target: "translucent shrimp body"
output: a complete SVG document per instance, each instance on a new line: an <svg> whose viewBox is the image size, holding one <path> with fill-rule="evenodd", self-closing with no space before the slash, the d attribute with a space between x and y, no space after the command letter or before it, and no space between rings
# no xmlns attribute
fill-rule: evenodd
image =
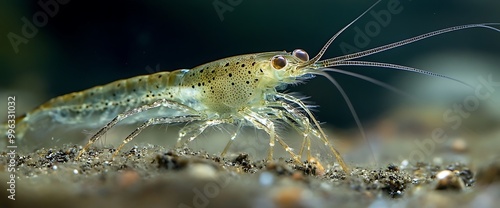
<svg viewBox="0 0 500 208"><path fill-rule="evenodd" d="M338 152L333 146L309 108L298 97L277 91L291 84L298 83L318 75L325 76L341 91L356 118L356 115L348 99L336 81L325 72L345 73L377 84L381 84L370 78L331 67L350 65L388 68L413 72L460 81L446 76L409 67L385 63L358 61L354 59L366 56L441 34L464 29L480 27L500 31L492 26L500 25L499 23L491 23L464 25L443 29L365 51L324 60L320 59L337 36L372 8L375 4L350 23L344 27L329 40L316 56L310 59L305 51L296 48L292 53L282 52L270 52L242 55L222 59L201 65L191 69L183 69L170 72L162 72L116 81L106 85L94 87L83 91L57 97L42 105L18 120L17 139L21 139L25 133L32 128L32 124L48 118L52 122L87 126L91 128L101 127L77 155L79 159L87 149L115 125L125 123L141 123L123 142L117 149L116 155L123 146L134 138L148 126L160 124L187 123L180 131L177 144L194 140L209 127L224 124L232 124L239 127L220 154L224 155L236 137L241 126L251 126L265 131L269 136L269 147L267 159L272 160L276 142L286 150L296 162L301 162L301 158L305 151L309 161L313 160L311 153L311 139L317 139L329 149L345 172L349 174L349 169ZM296 153L276 131L279 123L289 125L303 137L302 145Z"/></svg>
<svg viewBox="0 0 500 208"><path fill-rule="evenodd" d="M288 123L302 133L306 134L307 140L311 135L319 138L334 151L341 165L347 168L337 151L332 147L318 124L316 129L310 119L317 123L315 119L302 101L292 96L277 92L277 86L300 82L302 75L294 74L296 67L308 60L307 54L301 50L296 50L293 54L282 52L274 52L251 54L231 57L204 64L189 70L180 70L169 73L164 72L150 75L148 79L150 85L159 87L155 89L148 89L141 96L140 103L130 101L132 105L121 103L128 108L123 113L118 115L95 135L90 140L85 149L116 124L127 117L139 114L153 108L164 107L175 111L154 118L142 119L146 122L124 140L124 144L132 139L148 126L152 124L202 121L189 124L179 132L178 144L185 140L190 141L194 139L208 127L226 123L235 124L239 126L249 125L264 130L270 135L268 157L270 161L273 157L273 148L276 141L286 149L298 163L300 155L295 154L280 136L276 134L276 121L281 120ZM170 81L160 85L160 76L167 76ZM236 135L237 131L222 153L224 155ZM308 113L304 115L296 106L299 106ZM130 80L122 80L123 85ZM154 76L158 81L151 80ZM162 91L161 87L169 88ZM138 78L132 78L136 83ZM116 82L109 85L119 85Z"/></svg>

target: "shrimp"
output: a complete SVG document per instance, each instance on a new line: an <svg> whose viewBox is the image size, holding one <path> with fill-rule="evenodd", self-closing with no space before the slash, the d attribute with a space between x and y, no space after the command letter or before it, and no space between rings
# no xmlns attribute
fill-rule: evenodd
<svg viewBox="0 0 500 208"><path fill-rule="evenodd" d="M338 69L333 67L351 66L387 68L412 72L448 79L468 85L462 81L443 75L406 66L394 64L356 60L360 58L398 47L444 33L471 28L485 28L500 32L496 27L499 23L487 23L463 25L439 30L360 52L321 60L331 43L344 31L376 5L378 1L331 37L317 54L311 58L303 49L296 49L291 52L282 51L248 54L225 58L197 66L191 69L181 69L169 72L161 72L129 78L54 98L18 119L17 139L21 139L32 124L40 120L50 118L52 122L76 125L83 124L102 128L95 133L77 155L76 159L80 158L88 148L117 124L130 123L141 123L138 127L124 139L114 154L118 153L122 147L133 139L149 126L163 124L186 123L180 131L177 140L177 145L193 141L208 128L223 124L236 125L237 129L221 152L221 156L225 155L242 126L251 126L264 131L269 135L269 145L267 155L267 161L272 161L275 143L279 143L296 163L300 163L304 150L309 161L315 160L311 154L311 139L318 139L334 156L345 173L350 174L349 168L338 151L330 141L309 107L299 97L280 91L289 85L301 83L316 76L324 76L333 83L342 94L361 129L360 123L348 98L338 83L326 72L333 72L347 74L379 85L386 86L382 83L362 75ZM277 132L278 124L288 124L303 137L302 145L296 153Z"/></svg>

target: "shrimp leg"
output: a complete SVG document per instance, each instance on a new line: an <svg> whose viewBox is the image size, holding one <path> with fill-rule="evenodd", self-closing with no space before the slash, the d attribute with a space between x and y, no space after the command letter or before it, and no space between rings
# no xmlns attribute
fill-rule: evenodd
<svg viewBox="0 0 500 208"><path fill-rule="evenodd" d="M225 123L231 123L233 119L215 119L213 120L207 120L200 123L201 122L195 123L191 123L186 126L179 131L179 137L177 143L177 147L181 147L182 145L181 141L185 138L188 140L183 143L186 144L192 141L200 135L209 127L214 126Z"/></svg>
<svg viewBox="0 0 500 208"><path fill-rule="evenodd" d="M196 121L204 118L200 116L176 116L174 117L170 117L152 118L147 121L134 130L131 134L124 139L122 143L115 151L115 152L112 157L114 158L119 152L123 147L126 144L136 137L143 130L148 127L152 125L163 124L177 123L188 122Z"/></svg>
<svg viewBox="0 0 500 208"><path fill-rule="evenodd" d="M320 139L324 142L325 146L329 146L328 147L335 156L340 165L345 172L348 173L350 172L347 165L345 163L342 158L340 154L332 145L328 140L326 136L326 135L321 127L318 122L304 103L299 99L289 95L282 93L277 93L276 96L283 99L296 104L300 106L308 115L317 128L320 132Z"/></svg>
<svg viewBox="0 0 500 208"><path fill-rule="evenodd" d="M242 126L242 125L241 121L238 125L236 130L228 142L223 150L220 155L222 157L224 157L227 151L232 144L234 140L237 136L239 133Z"/></svg>
<svg viewBox="0 0 500 208"><path fill-rule="evenodd" d="M210 120L199 123L192 123L187 125L187 126L180 130L179 137L177 143L177 147L180 147L182 143L180 142L185 139L184 138L188 137L187 141L185 143L191 142L192 141L205 131L205 129L209 127L214 126L225 123L234 123L233 119L221 119L217 120ZM234 134L233 134L223 150L220 155L220 157L224 157L227 152L227 151L232 144L234 140L237 136L242 126L241 122L237 128Z"/></svg>
<svg viewBox="0 0 500 208"><path fill-rule="evenodd" d="M76 158L77 159L96 141L103 135L119 122L124 119L130 116L149 110L154 108L161 107L175 108L187 113L192 112L196 113L195 110L187 106L177 102L165 99L162 99L149 104L148 104L132 109L120 114L108 123L102 128L93 136L92 136L87 144L83 148L79 153Z"/></svg>
<svg viewBox="0 0 500 208"><path fill-rule="evenodd" d="M303 153L305 147L307 146L307 159L309 160L311 159L310 144L310 133L312 133L319 138L320 136L316 134L308 121L308 118L300 112L293 108L290 104L280 101L275 101L277 102L272 102L268 103L269 106L282 108L284 109L280 109L270 108L270 113L274 115L278 119L280 119L284 121L297 131L298 133L303 135L303 140L298 156L299 161ZM292 123L295 122L296 124Z"/></svg>
<svg viewBox="0 0 500 208"><path fill-rule="evenodd" d="M264 130L270 137L268 156L267 160L270 161L274 160L273 159L273 155L275 142L276 139L283 147L292 157L296 162L300 163L300 160L298 160L298 157L286 143L276 134L275 129L275 124L272 120L261 115L248 109L239 113L247 120L253 124L256 128Z"/></svg>

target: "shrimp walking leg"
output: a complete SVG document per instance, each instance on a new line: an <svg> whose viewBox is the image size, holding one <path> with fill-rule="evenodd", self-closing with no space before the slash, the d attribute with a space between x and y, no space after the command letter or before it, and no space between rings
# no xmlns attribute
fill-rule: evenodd
<svg viewBox="0 0 500 208"><path fill-rule="evenodd" d="M303 114L294 108L290 104L281 101L271 102L267 104L270 106L279 107L280 109L273 108L271 113L279 119L283 120L293 128L300 134L303 135L303 141L300 150L298 154L299 160L303 154L304 148L305 150L307 146L307 159L309 160L311 159L310 144L311 144L310 139L310 135L311 133L319 138L320 136L316 134L307 117Z"/></svg>
<svg viewBox="0 0 500 208"><path fill-rule="evenodd" d="M279 110L281 111L278 111L278 117L283 120L296 130L298 133L303 135L303 140L298 154L299 158L298 159L300 160L303 154L305 148L307 145L307 159L309 160L311 159L310 144L310 138L308 133L305 133L309 131L308 130L304 130L299 128L295 123L299 123L292 117L289 116L291 115L283 115L285 114L283 110ZM292 121L292 120L295 122L294 124Z"/></svg>
<svg viewBox="0 0 500 208"><path fill-rule="evenodd" d="M222 157L224 157L227 152L229 148L232 144L234 141L234 140L238 135L241 129L242 125L242 123L240 123L237 127L236 131L235 131L230 139L223 150L220 155Z"/></svg>
<svg viewBox="0 0 500 208"><path fill-rule="evenodd" d="M270 137L269 149L268 154L268 161L272 161L274 149L275 141L276 140L282 145L286 152L288 152L296 162L300 163L300 160L298 160L298 156L291 150L293 149L288 146L280 136L276 134L275 129L275 123L270 119L250 110L245 110L247 111L241 112L244 118L249 121L257 128L264 130Z"/></svg>
<svg viewBox="0 0 500 208"><path fill-rule="evenodd" d="M253 111L249 110L245 110L240 112L244 118L255 126L256 128L264 130L269 136L270 138L269 145L269 149L267 158L268 162L273 160L273 154L274 150L275 140L277 136L275 130L275 125L273 121Z"/></svg>
<svg viewBox="0 0 500 208"><path fill-rule="evenodd" d="M143 105L139 107L132 109L120 114L108 123L95 134L91 137L89 141L78 154L76 158L77 159L96 141L103 135L119 122L124 119L128 117L154 108L163 107L174 108L186 113L195 112L195 110L187 106L177 102L165 99L161 99L150 104Z"/></svg>
<svg viewBox="0 0 500 208"><path fill-rule="evenodd" d="M213 126L226 123L233 123L233 119L223 119L219 120L210 120L202 122L192 123L189 124L182 129L181 129L179 133L179 137L177 143L177 147L179 147L183 145L181 144L185 144L194 140L206 130L206 128ZM234 140L237 136L242 126L242 124L240 123L223 150L219 156L224 157L227 152L227 151L232 144ZM186 142L182 143L183 139Z"/></svg>
<svg viewBox="0 0 500 208"><path fill-rule="evenodd" d="M282 93L277 93L276 96L283 99L296 104L300 106L308 115L310 119L315 124L321 135L320 138L324 143L331 151L335 156L337 160L342 168L346 173L350 173L348 167L345 163L340 154L332 145L328 140L326 137L326 135L321 127L318 122L307 107L301 100L290 95L289 95Z"/></svg>
<svg viewBox="0 0 500 208"><path fill-rule="evenodd" d="M225 123L229 123L232 121L229 119L217 119L213 120L208 120L200 122L191 123L186 126L179 131L179 137L177 141L177 147L181 147L182 145L192 141L198 137L200 135L209 127L214 126ZM182 141L185 140L184 144Z"/></svg>
<svg viewBox="0 0 500 208"><path fill-rule="evenodd" d="M163 124L180 123L187 122L191 122L203 119L203 117L199 116L175 116L177 117L172 117L152 118L150 119L146 122L141 125L137 128L129 135L123 140L122 144L118 147L113 155L113 158L118 154L125 144L126 144L132 140L146 128L152 125Z"/></svg>

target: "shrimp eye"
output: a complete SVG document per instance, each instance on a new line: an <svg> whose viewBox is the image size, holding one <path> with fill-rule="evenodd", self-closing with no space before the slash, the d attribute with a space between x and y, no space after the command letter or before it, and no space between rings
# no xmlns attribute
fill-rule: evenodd
<svg viewBox="0 0 500 208"><path fill-rule="evenodd" d="M287 64L287 60L283 56L277 55L278 56L274 56L271 60L271 64L273 68L278 70L284 68Z"/></svg>
<svg viewBox="0 0 500 208"><path fill-rule="evenodd" d="M309 60L309 56L307 52L301 49L295 49L292 54L294 56L305 62Z"/></svg>

